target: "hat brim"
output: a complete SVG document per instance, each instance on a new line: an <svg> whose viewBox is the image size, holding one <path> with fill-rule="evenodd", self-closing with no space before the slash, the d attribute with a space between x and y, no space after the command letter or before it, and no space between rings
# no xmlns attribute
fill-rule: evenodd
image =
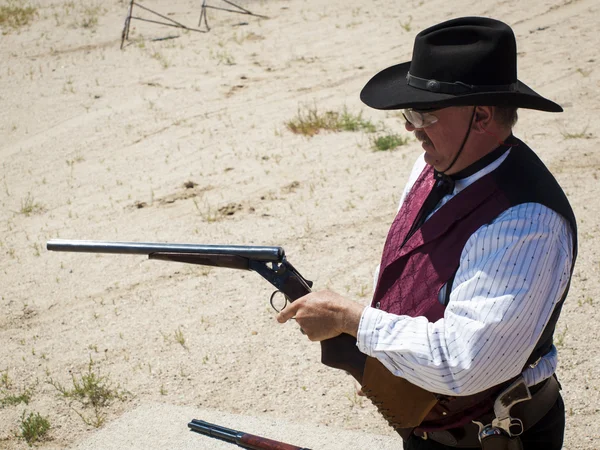
<svg viewBox="0 0 600 450"><path fill-rule="evenodd" d="M563 112L562 107L556 103L541 96L521 82L517 80L517 88L512 91L475 92L477 93L456 95L432 92L407 85L406 78L411 62L401 63L383 70L375 75L365 86L361 92L360 97L365 104L375 109L390 110L411 108L416 109L438 109L453 106L471 106L475 105L496 106L506 106L538 110L550 112Z"/></svg>

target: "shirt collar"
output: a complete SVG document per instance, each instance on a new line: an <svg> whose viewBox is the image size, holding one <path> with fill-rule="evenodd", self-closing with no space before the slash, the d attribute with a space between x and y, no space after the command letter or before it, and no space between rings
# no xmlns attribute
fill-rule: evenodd
<svg viewBox="0 0 600 450"><path fill-rule="evenodd" d="M519 144L512 134L506 140L504 144L499 145L497 148L466 168L451 176L455 181L455 188L453 194L455 195L459 192L467 187L471 184L494 170L501 165L508 156L512 148Z"/></svg>

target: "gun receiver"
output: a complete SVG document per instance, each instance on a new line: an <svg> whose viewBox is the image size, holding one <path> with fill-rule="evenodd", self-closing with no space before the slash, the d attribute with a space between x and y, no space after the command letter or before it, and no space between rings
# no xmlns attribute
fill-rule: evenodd
<svg viewBox="0 0 600 450"><path fill-rule="evenodd" d="M252 450L310 450L281 442L227 428L200 420L193 419L188 425L190 430L201 434L231 443L236 444L240 447Z"/></svg>
<svg viewBox="0 0 600 450"><path fill-rule="evenodd" d="M258 246L177 244L98 241L53 239L47 242L47 249L53 251L95 253L147 255L151 259L255 271L277 288L271 297L271 306L277 310L273 303L274 295L280 292L285 296L286 302L291 302L311 292L312 282L304 278L285 257L284 249L280 247ZM356 347L356 338L347 334L342 334L334 338L321 342L321 362L327 366L344 370L352 375L357 381L361 383L366 357Z"/></svg>

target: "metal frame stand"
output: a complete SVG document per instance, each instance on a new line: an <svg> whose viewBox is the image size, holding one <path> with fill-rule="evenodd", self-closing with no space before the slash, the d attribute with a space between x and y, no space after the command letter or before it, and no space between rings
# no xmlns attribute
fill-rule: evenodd
<svg viewBox="0 0 600 450"><path fill-rule="evenodd" d="M123 49L124 41L129 39L129 33L131 21L132 19L174 27L197 32L206 32L208 31L188 27L168 17L158 13L142 5L134 0L131 0L129 7L129 11L127 15L122 33L121 45L120 48ZM164 22L133 16L133 9L134 5L169 22Z"/></svg>
<svg viewBox="0 0 600 450"><path fill-rule="evenodd" d="M199 27L204 19L206 31L210 31L210 28L207 22L207 16L206 9L212 9L236 13L240 14L249 15L261 18L268 19L268 17L266 16L253 13L250 11L239 6L228 0L221 0L236 9L232 9L226 8L207 5L207 0L203 0L201 8L201 12L198 24Z"/></svg>

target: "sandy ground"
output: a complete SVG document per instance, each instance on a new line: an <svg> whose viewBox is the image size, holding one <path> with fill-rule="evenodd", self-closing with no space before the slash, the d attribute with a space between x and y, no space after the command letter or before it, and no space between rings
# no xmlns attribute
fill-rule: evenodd
<svg viewBox="0 0 600 450"><path fill-rule="evenodd" d="M0 448L28 448L19 435L22 418L36 412L50 420L49 438L39 448L66 448L93 435L103 418L105 424L147 402L197 407L392 436L393 432L367 401L355 396L351 377L319 365L319 345L303 339L296 324L277 325L267 300L273 288L257 274L146 260L141 257L46 252L45 241L54 238L284 246L291 262L319 288L328 287L366 304L372 292L372 275L410 167L421 150L415 140L393 151L373 152L373 135L365 132L322 133L310 138L291 133L285 126L303 107L359 114L382 129L405 133L397 114L369 110L358 99L359 90L377 70L410 59L414 34L432 24L460 15L489 15L513 25L519 43L519 79L566 108L563 114L522 111L515 133L535 148L566 190L579 220L580 254L571 290L558 325L559 373L567 406L566 449L600 449L599 315L600 225L597 214L600 203L600 125L599 4L594 0L415 1L302 0L238 1L240 5L270 19L209 10L210 33L196 33L134 20L124 51L118 48L129 1L0 1L0 5L31 5L38 10L30 24L18 29L3 26L0 38L0 287ZM85 375L98 377L119 396L97 411L59 393L60 386L70 391ZM201 2L150 0L142 4L189 26L197 25ZM7 401L26 394L29 404Z"/></svg>
<svg viewBox="0 0 600 450"><path fill-rule="evenodd" d="M119 417L75 445L71 450L139 450L158 449L181 450L232 450L238 448L227 441L223 441L189 430L188 423L195 418L227 428L252 434L265 437L292 445L301 444L303 448L315 450L325 448L330 450L366 449L389 450L398 450L398 436L375 435L362 430L351 430L320 424L284 420L279 417L260 415L249 416L227 413L222 410L206 409L196 406L183 406L177 405L145 403Z"/></svg>

